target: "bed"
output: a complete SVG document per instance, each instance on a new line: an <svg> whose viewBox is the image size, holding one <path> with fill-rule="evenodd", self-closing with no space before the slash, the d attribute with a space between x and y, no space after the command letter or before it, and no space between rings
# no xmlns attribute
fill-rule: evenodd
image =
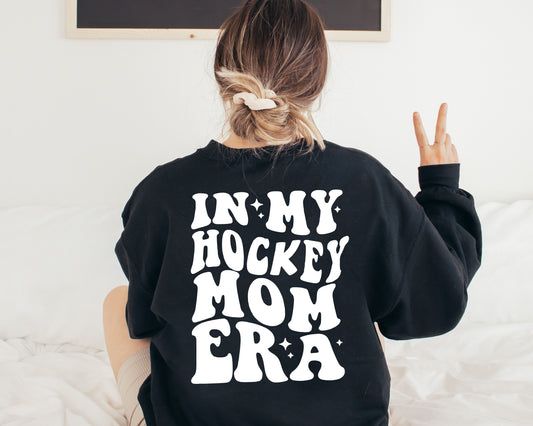
<svg viewBox="0 0 533 426"><path fill-rule="evenodd" d="M125 425L122 406L104 348L104 342L100 324L102 299L108 290L125 280L114 257L113 246L121 230L120 207L48 206L25 206L0 209L0 280L2 288L0 306L0 425ZM385 350L392 378L391 403L391 425L478 426L533 424L533 200L521 200L510 203L483 203L478 209L483 226L483 264L470 286L468 308L460 324L450 333L434 338L406 341L385 341Z"/></svg>

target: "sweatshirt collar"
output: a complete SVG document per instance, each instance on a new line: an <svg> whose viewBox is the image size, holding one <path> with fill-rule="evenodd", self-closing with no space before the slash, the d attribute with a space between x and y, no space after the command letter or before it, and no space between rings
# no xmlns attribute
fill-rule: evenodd
<svg viewBox="0 0 533 426"><path fill-rule="evenodd" d="M258 148L255 151L251 148L235 148L227 146L220 142L214 139L210 139L208 143L197 151L213 160L221 160L227 163L236 162L245 159L258 162L274 161L276 151L280 145L269 145ZM280 153L278 158L287 154L303 154L307 147L306 142L304 138L300 138L288 144ZM313 151L317 150L316 144Z"/></svg>

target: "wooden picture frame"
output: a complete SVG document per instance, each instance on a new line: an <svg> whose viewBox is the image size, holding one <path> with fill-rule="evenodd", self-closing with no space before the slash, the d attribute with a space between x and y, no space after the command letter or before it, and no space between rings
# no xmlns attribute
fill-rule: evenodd
<svg viewBox="0 0 533 426"><path fill-rule="evenodd" d="M78 2L83 0L66 0L66 38L98 39L216 39L219 29L196 28L137 28L86 27L78 26ZM381 2L380 9L381 13L379 19L380 30L338 29L326 29L326 36L328 40L343 41L390 41L390 24L391 0L365 0L372 1ZM357 1L355 0L345 0L348 1Z"/></svg>

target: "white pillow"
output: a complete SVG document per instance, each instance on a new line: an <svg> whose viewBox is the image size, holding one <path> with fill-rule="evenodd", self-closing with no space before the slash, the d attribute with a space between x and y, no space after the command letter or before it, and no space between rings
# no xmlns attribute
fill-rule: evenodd
<svg viewBox="0 0 533 426"><path fill-rule="evenodd" d="M27 337L42 343L71 343L99 348L104 348L101 304L107 292L115 286L126 283L126 279L114 255L114 244L122 231L121 208L89 207L24 206L0 209L0 338Z"/></svg>
<svg viewBox="0 0 533 426"><path fill-rule="evenodd" d="M479 322L488 323L533 322L533 310L530 305L533 298L533 200L521 200L509 204L492 202L483 204L477 208L482 224L483 249L482 264L469 287L469 303L462 321L466 323Z"/></svg>

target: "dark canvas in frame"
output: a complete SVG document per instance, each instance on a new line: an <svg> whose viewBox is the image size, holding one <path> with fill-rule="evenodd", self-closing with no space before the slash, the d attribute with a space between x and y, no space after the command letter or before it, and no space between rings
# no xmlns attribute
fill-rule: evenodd
<svg viewBox="0 0 533 426"><path fill-rule="evenodd" d="M218 29L226 17L241 4L243 0L88 0L77 0L77 28L96 28L175 29L185 28L198 29ZM324 20L327 30L381 31L381 0L308 0L317 8Z"/></svg>

